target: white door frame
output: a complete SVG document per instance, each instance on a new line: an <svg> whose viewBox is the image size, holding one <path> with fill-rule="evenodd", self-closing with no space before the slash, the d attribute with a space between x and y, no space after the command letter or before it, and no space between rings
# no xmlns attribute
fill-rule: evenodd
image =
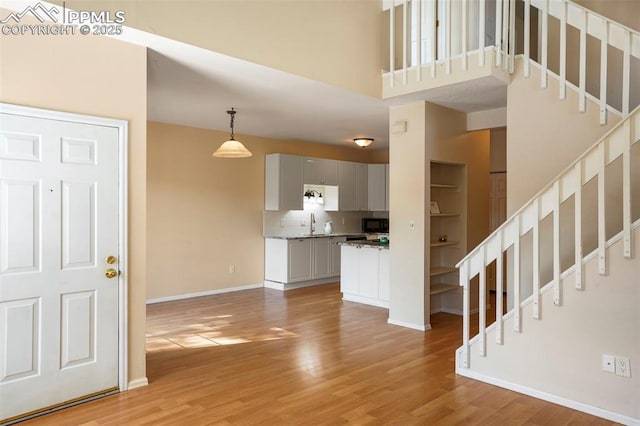
<svg viewBox="0 0 640 426"><path fill-rule="evenodd" d="M127 269L128 255L127 251L128 243L128 224L127 220L128 208L128 154L128 122L124 120L113 119L23 106L0 102L0 113L9 114L26 117L45 119L111 127L118 129L118 142L119 156L118 160L119 176L118 190L119 208L118 215L119 219L118 232L119 267L120 273L118 277L118 315L119 319L118 332L118 343L119 347L118 360L118 380L120 392L126 391L128 387L128 358L127 354L128 330L128 290Z"/></svg>

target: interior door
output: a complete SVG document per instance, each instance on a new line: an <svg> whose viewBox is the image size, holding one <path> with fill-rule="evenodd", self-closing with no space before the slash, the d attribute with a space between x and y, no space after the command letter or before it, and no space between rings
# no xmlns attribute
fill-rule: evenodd
<svg viewBox="0 0 640 426"><path fill-rule="evenodd" d="M118 128L77 123L2 113L0 117L0 421L86 397L118 389L118 237L119 233L118 150Z"/></svg>

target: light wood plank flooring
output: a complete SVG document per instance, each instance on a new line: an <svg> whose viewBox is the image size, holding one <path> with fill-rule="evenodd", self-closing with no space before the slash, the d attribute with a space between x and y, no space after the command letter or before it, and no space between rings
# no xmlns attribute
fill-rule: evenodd
<svg viewBox="0 0 640 426"><path fill-rule="evenodd" d="M454 375L454 351L461 343L461 317L448 314L435 314L432 318L433 330L426 333L387 325L387 310L342 301L338 285L334 284L284 292L267 289L258 289L158 304L148 306L147 361L149 386L87 403L26 422L32 425L157 425L252 424L275 425L367 424L558 425L610 424L604 420L516 393Z"/></svg>

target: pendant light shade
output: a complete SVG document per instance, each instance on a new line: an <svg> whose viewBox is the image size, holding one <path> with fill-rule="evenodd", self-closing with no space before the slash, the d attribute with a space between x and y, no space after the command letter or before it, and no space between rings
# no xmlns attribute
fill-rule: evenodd
<svg viewBox="0 0 640 426"><path fill-rule="evenodd" d="M226 112L230 115L231 138L224 142L213 154L214 157L223 158L242 158L251 157L252 153L240 142L234 139L234 117L236 113L233 107L232 109Z"/></svg>

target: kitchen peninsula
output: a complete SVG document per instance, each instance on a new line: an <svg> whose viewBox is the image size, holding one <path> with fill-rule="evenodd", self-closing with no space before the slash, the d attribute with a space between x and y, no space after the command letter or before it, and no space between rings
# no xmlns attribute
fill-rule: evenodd
<svg viewBox="0 0 640 426"><path fill-rule="evenodd" d="M343 300L367 304L385 308L389 308L389 294L390 290L389 275L389 242L384 244L377 240L370 241L362 240L340 242L341 252L340 288L343 295Z"/></svg>

